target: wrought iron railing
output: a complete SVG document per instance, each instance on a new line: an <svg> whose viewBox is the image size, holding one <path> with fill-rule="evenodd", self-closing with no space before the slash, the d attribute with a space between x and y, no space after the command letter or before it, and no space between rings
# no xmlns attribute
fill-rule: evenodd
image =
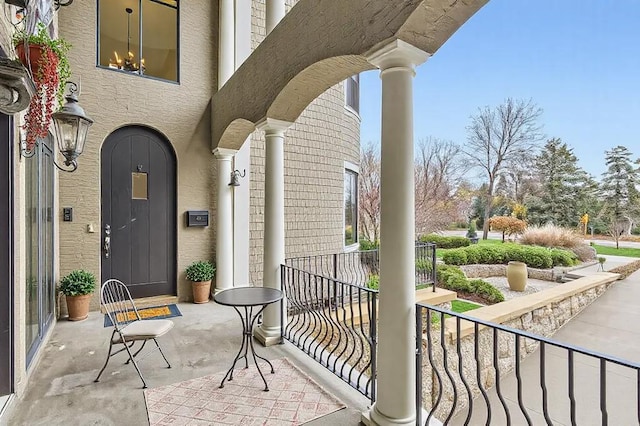
<svg viewBox="0 0 640 426"><path fill-rule="evenodd" d="M362 287L367 287L370 283L373 276L378 276L380 272L379 251L375 250L359 251L352 252L291 258L285 260L286 265L305 271ZM432 285L435 292L436 274L435 270L436 258L435 245L428 243L416 243L415 250L416 278L416 287L423 287Z"/></svg>
<svg viewBox="0 0 640 426"><path fill-rule="evenodd" d="M282 265L282 283L286 298L287 321L283 329L283 337L295 345L319 363L373 401L375 401L376 353L376 338L377 291L361 286L350 284L331 278L290 266Z"/></svg>
<svg viewBox="0 0 640 426"><path fill-rule="evenodd" d="M416 360L417 381L416 394L417 407L424 407L429 413L425 420L418 409L417 426L429 425L433 418L446 424L483 425L585 424L628 425L640 423L640 365L512 328L492 323L424 304L417 304L416 310L417 351Z"/></svg>

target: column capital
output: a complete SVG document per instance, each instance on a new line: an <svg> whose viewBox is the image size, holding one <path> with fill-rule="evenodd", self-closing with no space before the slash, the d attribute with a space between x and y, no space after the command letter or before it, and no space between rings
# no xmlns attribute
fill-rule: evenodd
<svg viewBox="0 0 640 426"><path fill-rule="evenodd" d="M431 56L432 55L402 40L396 39L388 43L367 54L367 60L372 64L384 71L385 69L397 67L411 67L411 69L425 62Z"/></svg>
<svg viewBox="0 0 640 426"><path fill-rule="evenodd" d="M219 160L225 161L226 160L231 160L232 158L238 151L233 149L221 148L215 148L213 151L214 156Z"/></svg>
<svg viewBox="0 0 640 426"><path fill-rule="evenodd" d="M291 122L281 120L269 118L265 118L256 123L256 129L263 131L268 135L282 133L294 124Z"/></svg>

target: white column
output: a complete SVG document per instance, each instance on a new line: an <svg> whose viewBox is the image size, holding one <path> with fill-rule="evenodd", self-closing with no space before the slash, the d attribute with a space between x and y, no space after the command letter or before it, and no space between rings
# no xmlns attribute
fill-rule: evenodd
<svg viewBox="0 0 640 426"><path fill-rule="evenodd" d="M266 0L266 30L267 36L286 14L285 5L285 0Z"/></svg>
<svg viewBox="0 0 640 426"><path fill-rule="evenodd" d="M217 197L216 220L216 293L226 289L232 288L234 284L233 273L233 189L229 185L232 169L232 160L236 151L231 149L215 148L214 153L217 160L217 178L218 192Z"/></svg>
<svg viewBox="0 0 640 426"><path fill-rule="evenodd" d="M235 70L235 17L234 4L235 0L219 0L219 33L218 80L218 88L222 87L227 80L232 76Z"/></svg>
<svg viewBox="0 0 640 426"><path fill-rule="evenodd" d="M284 210L284 132L292 123L267 118L259 123L256 127L265 131L265 187L264 196L265 200L264 217L264 237L263 286L282 290L280 265L284 263L285 255ZM281 342L281 313L279 304L272 304L265 309L261 326L255 331L255 336L263 345L267 346Z"/></svg>
<svg viewBox="0 0 640 426"><path fill-rule="evenodd" d="M415 66L427 60L428 54L401 40L395 40L370 55L367 60L381 70L382 90L381 165L381 216L380 277L377 376L377 401L363 417L364 423L378 425L414 425L416 416L415 391L416 378L415 361L415 237L413 119L413 97L412 89Z"/></svg>

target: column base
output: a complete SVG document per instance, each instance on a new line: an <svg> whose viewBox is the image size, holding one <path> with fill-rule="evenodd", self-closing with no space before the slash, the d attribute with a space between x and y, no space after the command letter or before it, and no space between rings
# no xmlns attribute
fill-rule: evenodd
<svg viewBox="0 0 640 426"><path fill-rule="evenodd" d="M255 338L264 346L266 347L274 345L281 343L282 339L280 327L265 330L262 325L255 328L253 333Z"/></svg>
<svg viewBox="0 0 640 426"><path fill-rule="evenodd" d="M415 418L395 419L390 418L380 413L377 409L375 403L368 411L361 413L361 423L367 426L386 426L409 425L415 425L416 420ZM428 426L442 426L442 422L436 419L431 419ZM422 418L425 422L428 414L423 408L422 408Z"/></svg>

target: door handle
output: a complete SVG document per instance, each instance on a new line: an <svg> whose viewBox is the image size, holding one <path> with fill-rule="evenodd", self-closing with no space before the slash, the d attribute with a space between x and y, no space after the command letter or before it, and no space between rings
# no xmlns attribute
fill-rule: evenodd
<svg viewBox="0 0 640 426"><path fill-rule="evenodd" d="M111 245L110 241L111 235L111 228L109 224L106 224L104 233L105 233L103 248L105 258L109 258L110 257Z"/></svg>

